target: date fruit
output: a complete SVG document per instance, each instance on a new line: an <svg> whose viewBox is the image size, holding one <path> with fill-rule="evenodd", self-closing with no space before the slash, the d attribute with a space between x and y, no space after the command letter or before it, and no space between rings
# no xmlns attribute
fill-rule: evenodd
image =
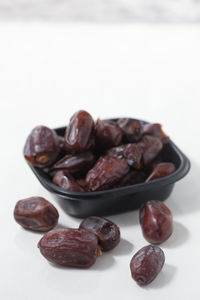
<svg viewBox="0 0 200 300"><path fill-rule="evenodd" d="M77 112L71 117L69 125L66 130L64 141L66 150L72 153L77 153L84 152L88 150L93 146L94 146L94 123L93 119L89 113L83 110L80 110Z"/></svg>
<svg viewBox="0 0 200 300"><path fill-rule="evenodd" d="M45 199L41 197L29 197L31 198L24 199L17 202L14 211L14 217L17 223L18 223L24 228L36 231L46 231L50 230L56 226L58 221L59 215L57 210L50 202Z"/></svg>
<svg viewBox="0 0 200 300"><path fill-rule="evenodd" d="M123 158L125 159L129 166L134 168L136 169L140 169L142 166L142 156L143 152L141 147L140 147L136 144L132 143L128 143L130 144L127 144L112 148L107 151L107 155L118 158L118 159Z"/></svg>
<svg viewBox="0 0 200 300"><path fill-rule="evenodd" d="M124 157L126 160L129 166L136 169L141 169L142 165L142 161L141 163L142 157L142 152L140 148L139 148L137 144L130 143L132 144L126 144L124 150Z"/></svg>
<svg viewBox="0 0 200 300"><path fill-rule="evenodd" d="M170 139L169 138L164 132L162 129L162 128L161 124L156 123L154 124L145 124L143 127L142 134L145 135L147 134L150 135L154 136L159 138L163 144L167 144L168 143Z"/></svg>
<svg viewBox="0 0 200 300"><path fill-rule="evenodd" d="M116 224L109 220L101 217L95 216L90 216L82 221L79 227L79 228L83 228L88 230L96 234L98 238L98 242L100 246L102 251L107 251L112 249L117 246L117 245L120 241L120 232L119 228Z"/></svg>
<svg viewBox="0 0 200 300"><path fill-rule="evenodd" d="M137 144L140 149L143 153L142 157L143 163L145 166L152 162L158 155L161 151L163 147L163 145L159 138L157 137L152 136L148 135L145 135L139 143Z"/></svg>
<svg viewBox="0 0 200 300"><path fill-rule="evenodd" d="M127 163L124 159L118 159L114 157L106 156L102 157L101 156L93 168L88 172L86 176L86 180L89 191L96 191L110 188L114 185L124 176L128 173L129 169L129 167Z"/></svg>
<svg viewBox="0 0 200 300"><path fill-rule="evenodd" d="M136 120L129 118L120 118L117 122L118 125L122 131L128 142L136 142L140 140L142 135L142 128L141 123L137 120Z"/></svg>
<svg viewBox="0 0 200 300"><path fill-rule="evenodd" d="M175 172L176 169L173 163L160 163L156 165L152 172L146 180L146 182L147 182L164 177L165 177Z"/></svg>
<svg viewBox="0 0 200 300"><path fill-rule="evenodd" d="M93 153L89 151L86 152L82 153L80 153L75 155L69 154L65 156L55 164L54 165L52 168L53 169L67 171L72 175L77 177L78 176L82 176L94 165L95 161L95 157Z"/></svg>
<svg viewBox="0 0 200 300"><path fill-rule="evenodd" d="M126 145L119 145L121 146L114 147L109 149L106 153L108 156L116 157L116 158L120 159L124 158L124 150Z"/></svg>
<svg viewBox="0 0 200 300"><path fill-rule="evenodd" d="M39 168L43 168L48 166L55 162L59 154L60 150L60 143L59 139L54 130L49 129L48 127L42 126L36 126L31 132L26 141L24 148L24 156L26 160L34 166Z"/></svg>
<svg viewBox="0 0 200 300"><path fill-rule="evenodd" d="M109 121L102 121L99 119L98 119L95 126L95 131L96 137L98 144L104 147L112 147L117 146L121 143L122 137L122 132L115 122Z"/></svg>
<svg viewBox="0 0 200 300"><path fill-rule="evenodd" d="M87 230L83 229L77 229L68 228L62 229L53 230L44 235L38 244L41 254L49 261L56 264L69 267L86 268L90 267L95 262L97 257L101 255L101 251L98 246L98 242L97 238L95 234Z"/></svg>
<svg viewBox="0 0 200 300"><path fill-rule="evenodd" d="M64 172L64 171L61 170L56 172L53 178L53 183L58 186L66 190L78 192L84 192L84 190L76 181L71 175Z"/></svg>
<svg viewBox="0 0 200 300"><path fill-rule="evenodd" d="M130 263L130 267L132 278L140 285L146 285L153 281L159 273L161 270L163 266L165 261L165 257L164 253L160 247L152 245L148 245L140 249L133 257Z"/></svg>
<svg viewBox="0 0 200 300"><path fill-rule="evenodd" d="M138 184L144 182L145 182L145 180L146 176L144 172L140 171L139 171L134 170L130 172L122 178L122 179L119 183L117 187L120 187L125 186Z"/></svg>
<svg viewBox="0 0 200 300"><path fill-rule="evenodd" d="M172 233L173 229L173 219L172 214L170 210L163 202L156 200L150 200L152 201L148 201L142 205L140 209L139 216L141 226L144 238L150 243L153 244L160 244L162 243L168 239Z"/></svg>

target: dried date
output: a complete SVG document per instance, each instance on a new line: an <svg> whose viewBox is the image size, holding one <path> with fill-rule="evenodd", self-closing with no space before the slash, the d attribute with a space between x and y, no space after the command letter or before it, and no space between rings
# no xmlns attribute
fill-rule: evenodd
<svg viewBox="0 0 200 300"><path fill-rule="evenodd" d="M130 166L136 169L141 169L142 165L142 161L141 163L142 157L142 152L140 146L139 148L137 144L130 143L132 144L126 144L124 150L124 157L126 160L129 166Z"/></svg>
<svg viewBox="0 0 200 300"><path fill-rule="evenodd" d="M125 146L127 145L119 145L121 146L114 147L109 149L106 153L108 156L116 157L116 158L120 159L124 158L124 154Z"/></svg>
<svg viewBox="0 0 200 300"><path fill-rule="evenodd" d="M143 234L143 235L148 242L154 244L160 244L167 240L170 236L172 234L173 228L173 221L172 214L169 208L163 203L161 201L151 200L152 201L148 201L141 206L139 216L141 226Z"/></svg>
<svg viewBox="0 0 200 300"><path fill-rule="evenodd" d="M142 135L142 128L141 123L137 120L136 120L129 118L121 118L117 121L117 125L119 126L127 140L127 141L132 143L137 142L141 139Z"/></svg>
<svg viewBox="0 0 200 300"><path fill-rule="evenodd" d="M53 230L44 235L38 244L41 254L49 261L56 264L69 267L85 268L89 267L95 263L97 257L101 255L101 251L98 246L98 242L97 238L95 234L87 230L83 229L74 229L69 228L63 229Z"/></svg>
<svg viewBox="0 0 200 300"><path fill-rule="evenodd" d="M140 285L146 285L153 281L159 273L161 270L163 266L165 261L165 257L164 253L160 247L152 245L148 245L140 249L133 257L130 263L130 267L132 278Z"/></svg>
<svg viewBox="0 0 200 300"><path fill-rule="evenodd" d="M90 149L94 146L94 122L91 116L88 112L81 110L77 112L71 117L69 125L66 130L64 141L66 150L72 153L75 153L84 152Z"/></svg>
<svg viewBox="0 0 200 300"><path fill-rule="evenodd" d="M154 124L145 124L143 127L142 134L144 135L148 134L146 135L151 135L157 137L161 140L162 144L166 144L168 143L170 139L169 138L164 132L162 129L162 128L161 124L156 123Z"/></svg>
<svg viewBox="0 0 200 300"><path fill-rule="evenodd" d="M152 172L146 180L146 182L147 182L157 179L165 177L175 172L176 169L174 164L172 163L160 163L158 164L154 167L154 168Z"/></svg>
<svg viewBox="0 0 200 300"><path fill-rule="evenodd" d="M139 148L138 145L133 143L128 143L130 144L127 144L112 148L107 151L107 155L118 158L119 159L124 158L130 167L132 167L136 169L141 169L142 165L142 156L143 152L140 146Z"/></svg>
<svg viewBox="0 0 200 300"><path fill-rule="evenodd" d="M93 153L89 151L86 152L82 153L80 153L75 155L69 154L65 156L55 164L54 165L52 168L53 169L66 171L70 173L72 175L76 177L78 176L79 177L83 176L94 164L95 162L95 157Z"/></svg>
<svg viewBox="0 0 200 300"><path fill-rule="evenodd" d="M153 136L147 135L145 135L142 139L137 145L143 154L142 153L142 158L144 166L148 165L150 163L158 156L161 151L163 147L163 145L159 138Z"/></svg>
<svg viewBox="0 0 200 300"><path fill-rule="evenodd" d="M120 241L120 232L119 228L116 224L109 220L101 217L95 216L90 216L82 221L79 227L79 228L83 228L88 230L96 234L98 238L98 241L102 251L107 251L112 249L117 246Z"/></svg>
<svg viewBox="0 0 200 300"><path fill-rule="evenodd" d="M84 190L76 181L72 176L68 174L61 170L59 171L57 171L54 176L52 181L53 181L54 184L66 190L71 191L80 192L84 192Z"/></svg>
<svg viewBox="0 0 200 300"><path fill-rule="evenodd" d="M123 177L121 181L120 181L116 187L121 187L125 186L138 184L144 182L145 182L146 176L144 172L143 171L139 171L133 170Z"/></svg>
<svg viewBox="0 0 200 300"><path fill-rule="evenodd" d="M43 168L48 166L55 162L60 152L59 139L55 132L47 127L43 126L36 126L31 132L26 141L24 148L24 156L26 160L34 166L39 168Z"/></svg>
<svg viewBox="0 0 200 300"><path fill-rule="evenodd" d="M50 202L45 199L41 197L29 197L31 198L24 199L17 202L14 211L14 217L17 223L18 223L24 228L36 231L47 231L55 227L58 221L58 219L59 215L57 210Z"/></svg>
<svg viewBox="0 0 200 300"><path fill-rule="evenodd" d="M115 122L109 121L102 121L99 119L98 119L95 126L95 133L97 141L98 144L107 148L117 146L119 145L122 139L122 132Z"/></svg>
<svg viewBox="0 0 200 300"><path fill-rule="evenodd" d="M86 180L89 191L96 191L111 188L125 175L128 173L129 169L127 162L123 159L118 159L114 157L106 156L102 157L101 156L93 168L88 172L86 176Z"/></svg>

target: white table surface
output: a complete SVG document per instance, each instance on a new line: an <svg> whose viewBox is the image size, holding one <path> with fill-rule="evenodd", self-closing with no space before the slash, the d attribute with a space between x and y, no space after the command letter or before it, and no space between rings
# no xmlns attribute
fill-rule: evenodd
<svg viewBox="0 0 200 300"><path fill-rule="evenodd" d="M200 226L200 157L199 153L200 119L200 26L150 25L107 25L43 23L0 23L0 112L1 144L1 198L0 221L1 228L0 265L0 299L23 300L101 299L200 299L199 271L200 267L200 240L199 236ZM44 196L57 207L60 213L59 226L66 227L78 227L80 220L66 215L48 192L41 186L24 161L22 154L22 149L26 137L34 126L42 124L52 127L66 125L71 115L80 108L88 110L94 117L130 116L162 123L165 130L182 150L191 159L192 167L190 173L176 185L172 194L166 202L174 216L174 234L162 246L166 256L166 264L156 280L149 286L141 288L131 279L129 267L130 260L134 253L147 244L142 235L138 221L138 210L109 217L121 227L122 240L119 246L111 252L105 254L88 270L69 269L53 266L42 257L36 245L42 234L25 231L13 220L13 210L17 200L36 195Z"/></svg>

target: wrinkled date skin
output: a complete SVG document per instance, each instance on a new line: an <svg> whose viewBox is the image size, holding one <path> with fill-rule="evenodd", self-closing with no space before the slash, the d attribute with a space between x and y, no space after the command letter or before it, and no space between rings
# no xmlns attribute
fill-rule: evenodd
<svg viewBox="0 0 200 300"><path fill-rule="evenodd" d="M139 148L138 145L133 143L129 143L131 144L122 145L117 147L111 148L111 149L107 151L107 155L118 158L119 159L124 158L130 167L137 169L141 169L142 165L142 156L143 152L140 146Z"/></svg>
<svg viewBox="0 0 200 300"><path fill-rule="evenodd" d="M161 140L162 144L166 144L168 143L170 139L169 138L164 132L162 129L162 128L161 124L156 123L154 124L145 124L143 127L142 134L144 135L148 134L146 135L151 135L157 137Z"/></svg>
<svg viewBox="0 0 200 300"><path fill-rule="evenodd" d="M48 231L55 227L57 224L59 216L57 209L48 201L45 199L41 197L32 197L30 198L24 199L17 202L14 211L14 217L17 223L18 223L24 228L36 231Z"/></svg>
<svg viewBox="0 0 200 300"><path fill-rule="evenodd" d="M80 110L73 115L70 120L69 126L67 127L64 139L65 145L66 150L72 153L79 153L84 152L90 149L94 146L94 123L93 119L89 113L85 111L81 110Z"/></svg>
<svg viewBox="0 0 200 300"><path fill-rule="evenodd" d="M101 251L98 246L98 242L97 238L95 234L87 230L83 229L74 229L69 228L63 229L53 230L44 235L38 244L41 254L49 261L56 264L69 267L85 268L89 267L95 263L97 257L101 255Z"/></svg>
<svg viewBox="0 0 200 300"><path fill-rule="evenodd" d="M95 161L95 157L93 153L89 151L85 152L74 155L69 154L65 156L55 164L54 165L52 168L53 169L62 170L64 171L65 170L69 172L72 175L76 177L78 176L82 176L94 165Z"/></svg>
<svg viewBox="0 0 200 300"><path fill-rule="evenodd" d="M102 251L108 251L116 247L117 245L120 241L120 232L119 228L116 224L109 220L101 217L95 216L90 216L82 221L79 227L79 228L83 228L88 230L96 234L98 238L98 242L100 246Z"/></svg>
<svg viewBox="0 0 200 300"><path fill-rule="evenodd" d="M137 144L140 149L143 153L142 157L143 163L145 166L152 162L159 154L163 148L163 145L159 138L153 136L147 135L145 135L142 139L142 141Z"/></svg>
<svg viewBox="0 0 200 300"><path fill-rule="evenodd" d="M102 121L99 119L98 119L95 126L95 132L98 145L99 143L102 147L102 145L105 147L112 147L117 146L121 143L122 137L122 132L115 122L109 121Z"/></svg>
<svg viewBox="0 0 200 300"><path fill-rule="evenodd" d="M58 137L55 132L47 127L43 126L36 126L31 132L26 141L24 148L24 156L26 160L34 166L39 168L43 168L49 166L53 163L54 163L58 156L60 151L60 142Z"/></svg>
<svg viewBox="0 0 200 300"><path fill-rule="evenodd" d="M164 177L165 177L175 172L176 169L174 164L172 163L161 163L157 164L152 172L146 180L146 182L147 182Z"/></svg>
<svg viewBox="0 0 200 300"><path fill-rule="evenodd" d="M72 176L68 174L61 170L56 172L53 178L53 183L58 186L66 190L78 192L84 192L84 190L76 181Z"/></svg>
<svg viewBox="0 0 200 300"><path fill-rule="evenodd" d="M160 201L155 200L151 200L143 204L140 209L139 217L142 230L143 234L145 238L149 243L156 244L160 244L167 240L170 236L172 234L173 228L173 219L172 214L170 210L165 204Z"/></svg>
<svg viewBox="0 0 200 300"><path fill-rule="evenodd" d="M142 248L134 255L130 263L130 267L132 278L140 285L146 285L153 281L159 273L161 270L163 266L165 261L165 257L164 253L161 248L157 247L159 246L150 245Z"/></svg>
<svg viewBox="0 0 200 300"><path fill-rule="evenodd" d="M142 153L141 149L136 145L138 144L126 144L124 150L124 157L126 160L129 166L130 166L136 169L141 169L142 165L141 161L142 159Z"/></svg>
<svg viewBox="0 0 200 300"><path fill-rule="evenodd" d="M125 146L127 145L119 145L121 146L114 147L108 150L106 153L108 156L116 157L116 158L120 159L124 158L124 154Z"/></svg>
<svg viewBox="0 0 200 300"><path fill-rule="evenodd" d="M132 119L128 118L120 118L117 122L117 123L119 127L122 131L128 142L136 142L140 140L142 136L142 128L141 123L137 120Z"/></svg>
<svg viewBox="0 0 200 300"><path fill-rule="evenodd" d="M129 167L127 163L124 159L118 159L114 157L106 156L102 157L101 156L93 168L88 172L86 176L86 180L89 192L90 191L96 191L110 188L118 182L122 177L128 173L129 169Z"/></svg>

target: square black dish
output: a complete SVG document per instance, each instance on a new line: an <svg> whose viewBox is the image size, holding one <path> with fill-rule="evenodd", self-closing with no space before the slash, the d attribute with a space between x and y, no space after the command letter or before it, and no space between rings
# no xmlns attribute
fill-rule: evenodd
<svg viewBox="0 0 200 300"><path fill-rule="evenodd" d="M94 192L83 192L85 193L77 192L67 191L53 184L51 181L42 169L36 168L29 164L30 167L40 182L47 190L55 195L58 200L59 205L70 215L81 218L93 215L104 216L123 212L139 208L143 202L150 200L159 200L163 201L168 198L171 193L175 183L187 174L190 168L190 163L188 159L171 140L163 149L162 155L165 162L172 162L176 167L176 171L172 174L166 177L162 178L146 183L142 183L134 185ZM58 135L63 136L67 127L56 128L55 130Z"/></svg>

